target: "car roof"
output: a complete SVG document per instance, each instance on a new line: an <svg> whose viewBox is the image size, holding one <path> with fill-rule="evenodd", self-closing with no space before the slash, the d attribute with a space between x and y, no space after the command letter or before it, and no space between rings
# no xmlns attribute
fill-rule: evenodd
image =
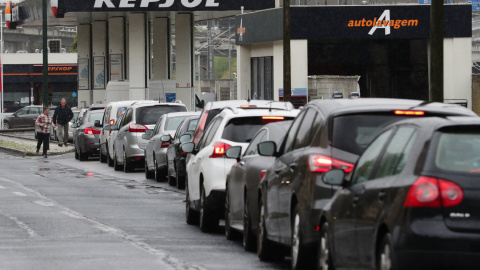
<svg viewBox="0 0 480 270"><path fill-rule="evenodd" d="M175 112L166 114L166 117L170 117L187 116L199 116L200 114L200 112L195 112L189 111L191 112Z"/></svg>
<svg viewBox="0 0 480 270"><path fill-rule="evenodd" d="M295 109L293 110L280 110L272 109L274 110L266 109L254 109L240 108L236 108L233 110L229 108L224 108L218 115L224 116L222 117L230 116L230 118L243 117L256 116L260 116L273 115L278 114L279 116L296 117L300 111Z"/></svg>
<svg viewBox="0 0 480 270"><path fill-rule="evenodd" d="M293 105L289 102L284 102L265 100L229 100L227 101L215 101L209 102L205 105L205 109L209 110L214 109L219 109L227 107L239 107L242 105L255 105L259 107L263 107L268 108L270 107L278 109L290 110L294 109Z"/></svg>
<svg viewBox="0 0 480 270"><path fill-rule="evenodd" d="M453 114L473 116L478 116L472 111L459 105L433 102L427 102L419 100L384 98L363 98L359 99L336 99L314 100L307 104L307 106L314 106L321 110L325 115L336 115L353 113L372 112L384 112L396 110L419 110L433 113L446 114L446 112Z"/></svg>
<svg viewBox="0 0 480 270"><path fill-rule="evenodd" d="M186 107L185 104L179 103L161 103L154 101L150 102L136 102L130 105L132 107L145 107L154 105L157 106L177 106Z"/></svg>
<svg viewBox="0 0 480 270"><path fill-rule="evenodd" d="M133 104L136 103L140 104L145 103L158 103L158 102L150 100L127 100L123 101L116 101L110 102L106 105L109 106L115 106L113 105L120 106L128 106Z"/></svg>
<svg viewBox="0 0 480 270"><path fill-rule="evenodd" d="M476 125L480 126L480 117L460 116L450 116L446 117L441 117L419 118L411 118L396 122L392 124L384 129L388 129L394 126L411 124L412 125L420 126L421 128L428 129L436 130L444 127L455 126L467 126Z"/></svg>

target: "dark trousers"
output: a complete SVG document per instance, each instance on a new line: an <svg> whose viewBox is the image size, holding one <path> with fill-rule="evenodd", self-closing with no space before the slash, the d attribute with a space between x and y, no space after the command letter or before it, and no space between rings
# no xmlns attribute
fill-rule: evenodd
<svg viewBox="0 0 480 270"><path fill-rule="evenodd" d="M49 146L50 134L48 133L42 133L38 132L37 135L37 150L38 152L43 142L43 155L46 155L48 150L49 150Z"/></svg>

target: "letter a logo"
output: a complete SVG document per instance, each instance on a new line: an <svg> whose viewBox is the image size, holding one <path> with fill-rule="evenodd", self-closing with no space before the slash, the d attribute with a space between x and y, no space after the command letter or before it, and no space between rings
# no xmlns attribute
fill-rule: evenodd
<svg viewBox="0 0 480 270"><path fill-rule="evenodd" d="M380 17L377 22L368 33L369 35L373 35L375 31L379 28L381 28L385 29L385 35L389 35L390 33L390 10L385 10Z"/></svg>

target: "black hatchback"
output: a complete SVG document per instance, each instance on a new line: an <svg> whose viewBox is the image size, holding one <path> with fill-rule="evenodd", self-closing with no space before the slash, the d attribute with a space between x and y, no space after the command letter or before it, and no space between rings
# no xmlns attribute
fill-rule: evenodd
<svg viewBox="0 0 480 270"><path fill-rule="evenodd" d="M325 174L323 179L326 183L339 186L340 188L322 213L319 229L321 237L319 249L319 261L326 265L338 268L399 269L477 269L480 261L480 119L468 117L449 117L445 118L416 119L399 122L387 128L371 143L359 159L351 176L344 180L344 172L340 170L333 170Z"/></svg>
<svg viewBox="0 0 480 270"><path fill-rule="evenodd" d="M263 142L258 145L260 155L277 157L274 163L268 170L260 185L259 193L261 197L259 205L260 221L257 240L257 252L261 260L267 260L279 256L279 246L291 247L292 269L305 269L316 263L314 254L319 238L318 229L321 211L330 200L337 188L322 181L323 174L334 168L342 169L347 173L351 172L358 157L374 137L385 127L395 122L413 117L417 119L427 117L460 115L478 117L472 111L460 106L440 103L429 103L415 100L395 99L367 99L340 99L318 100L309 103L293 122L281 146L278 149L274 142Z"/></svg>

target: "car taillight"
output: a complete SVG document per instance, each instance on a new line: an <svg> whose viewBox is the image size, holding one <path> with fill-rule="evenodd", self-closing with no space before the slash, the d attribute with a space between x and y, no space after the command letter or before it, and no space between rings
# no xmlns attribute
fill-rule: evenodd
<svg viewBox="0 0 480 270"><path fill-rule="evenodd" d="M240 108L255 108L258 106L254 105L241 105Z"/></svg>
<svg viewBox="0 0 480 270"><path fill-rule="evenodd" d="M110 125L113 125L115 122L115 120L113 119L110 120Z"/></svg>
<svg viewBox="0 0 480 270"><path fill-rule="evenodd" d="M129 131L132 132L145 132L148 128L146 126L138 124L133 123L129 125Z"/></svg>
<svg viewBox="0 0 480 270"><path fill-rule="evenodd" d="M168 148L170 144L170 142L162 142L161 147L162 148ZM170 134L170 141L174 140L173 139Z"/></svg>
<svg viewBox="0 0 480 270"><path fill-rule="evenodd" d="M460 186L452 182L446 180L430 177L420 176L411 187L404 202L404 207L441 207L439 206L448 207L459 205L463 200L463 191Z"/></svg>
<svg viewBox="0 0 480 270"><path fill-rule="evenodd" d="M419 111L403 110L396 110L393 112L397 115L402 115L417 116L421 116L425 115L425 112L423 111Z"/></svg>
<svg viewBox="0 0 480 270"><path fill-rule="evenodd" d="M269 123L283 121L285 120L285 117L281 116L263 116L262 119L264 123Z"/></svg>
<svg viewBox="0 0 480 270"><path fill-rule="evenodd" d="M90 128L87 128L84 130L85 134L89 135L100 134L100 131L96 129L93 129L89 127Z"/></svg>
<svg viewBox="0 0 480 270"><path fill-rule="evenodd" d="M226 151L231 147L231 145L223 143L224 142L218 142L214 144L214 149L212 155L209 157L212 158L222 157L224 156Z"/></svg>
<svg viewBox="0 0 480 270"><path fill-rule="evenodd" d="M310 155L309 156L309 169L310 173L320 173L327 172L334 168L342 169L345 173L349 173L353 170L354 166L354 164L353 164L326 156L322 155L318 155L312 154Z"/></svg>
<svg viewBox="0 0 480 270"><path fill-rule="evenodd" d="M267 170L261 170L260 173L260 180L261 180L265 177Z"/></svg>

